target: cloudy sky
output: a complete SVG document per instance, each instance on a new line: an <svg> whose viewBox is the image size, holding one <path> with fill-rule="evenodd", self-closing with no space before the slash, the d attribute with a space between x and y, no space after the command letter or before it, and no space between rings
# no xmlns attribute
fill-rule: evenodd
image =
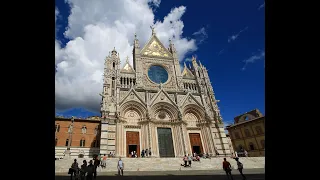
<svg viewBox="0 0 320 180"><path fill-rule="evenodd" d="M171 37L177 49L181 63L190 63L190 59L193 54L207 67L216 96L220 101L221 114L226 123L230 123L236 115L258 107L264 114L264 56L264 0L252 1L248 0L240 1L233 0L215 1L199 0L195 1L127 0L56 0L56 9L55 13L56 23L55 54L56 63L55 92L57 114L83 116L99 114L101 98L99 94L102 90L102 76L105 58L114 47L119 52L122 65L128 55L132 64L132 47L134 34L136 33L142 48L151 35L150 25L153 25L160 40L167 46Z"/></svg>

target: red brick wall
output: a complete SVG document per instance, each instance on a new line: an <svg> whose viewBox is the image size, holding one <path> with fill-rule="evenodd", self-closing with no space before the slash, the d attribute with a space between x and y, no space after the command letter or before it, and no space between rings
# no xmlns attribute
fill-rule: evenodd
<svg viewBox="0 0 320 180"><path fill-rule="evenodd" d="M98 121L93 121L75 120L74 123L72 139L71 147L80 147L80 141L83 137L85 140L85 147L89 148L92 147L92 144L94 140L98 140L98 147L100 143L100 127L97 135L95 135L95 128L101 123ZM59 124L60 126L60 131L56 133L56 138L58 139L57 144L57 146L64 146L66 145L66 141L68 138L70 142L68 128L71 123L71 120L69 119L64 120L60 119L56 119L55 124ZM85 125L87 129L86 133L82 135L82 129L83 125Z"/></svg>

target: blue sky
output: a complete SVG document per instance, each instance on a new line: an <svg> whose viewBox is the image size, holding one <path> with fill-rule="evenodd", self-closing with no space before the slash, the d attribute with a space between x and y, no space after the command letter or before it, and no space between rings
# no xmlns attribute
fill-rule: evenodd
<svg viewBox="0 0 320 180"><path fill-rule="evenodd" d="M190 45L181 56L183 56L181 63L186 62L187 64L192 55L196 55L203 65L207 67L216 97L220 101L219 106L225 123L232 123L235 116L257 108L264 114L265 110L265 71L264 67L265 31L265 16L264 1L260 0L251 1L249 0L240 1L234 0L213 1L203 0L175 1L163 0L159 5L159 1L155 0L152 6L155 21L163 21L173 8L182 7L186 7L185 11L179 20L184 23L181 36L190 42L194 39L195 45ZM79 74L75 75L75 72L82 72L80 68L73 71L71 68L67 69L61 69L72 63L66 59L76 55L76 52L83 53L82 51L73 50L74 54L70 55L71 45L74 47L82 41L73 41L80 37L84 39L90 37L83 32L88 31L87 27L80 31L76 31L76 21L72 22L70 31L72 35L66 35L66 29L69 23L68 18L70 15L70 6L62 0L56 0L56 12L58 10L56 22L56 40L59 44L59 48L62 49L69 43L70 49L56 56L56 64L58 68L59 78L56 74L56 104L57 114L64 115L86 116L99 115L99 110L97 105L91 107L86 105L86 99L98 99L93 102L99 104L100 98L98 94L88 92L91 86L86 86L87 81L84 80L84 86L83 90L75 85L61 85L60 82L80 82ZM108 19L108 17L92 17L96 19ZM108 56L109 47L104 54ZM132 43L132 39L128 38L129 44ZM99 73L92 73L92 77L97 77L94 75ZM79 25L84 20L79 19ZM66 96L60 95L70 93L70 95ZM161 35L161 29L159 25L159 33ZM177 21L177 26L182 24ZM89 49L91 46L83 46ZM74 1L75 5L79 1ZM72 72L72 76L67 75ZM86 93L92 95L91 98ZM179 46L178 40L176 45Z"/></svg>

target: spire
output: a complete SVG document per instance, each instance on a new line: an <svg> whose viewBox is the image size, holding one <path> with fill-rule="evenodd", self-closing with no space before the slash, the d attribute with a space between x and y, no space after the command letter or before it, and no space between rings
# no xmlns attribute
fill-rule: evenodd
<svg viewBox="0 0 320 180"><path fill-rule="evenodd" d="M153 25L151 26L150 27L152 31L152 35L153 35L157 34L155 33L155 29Z"/></svg>
<svg viewBox="0 0 320 180"><path fill-rule="evenodd" d="M114 46L114 49L112 51L112 55L117 55L117 52Z"/></svg>
<svg viewBox="0 0 320 180"><path fill-rule="evenodd" d="M136 40L137 38L137 34L135 32L134 36Z"/></svg>

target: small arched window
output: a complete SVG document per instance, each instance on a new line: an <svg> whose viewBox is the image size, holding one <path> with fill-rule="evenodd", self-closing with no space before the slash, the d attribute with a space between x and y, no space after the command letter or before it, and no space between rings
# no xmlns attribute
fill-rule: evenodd
<svg viewBox="0 0 320 180"><path fill-rule="evenodd" d="M60 130L60 126L61 125L57 124L55 126L55 132L59 132Z"/></svg>
<svg viewBox="0 0 320 180"><path fill-rule="evenodd" d="M85 147L85 139L83 137L80 141L80 147Z"/></svg>
<svg viewBox="0 0 320 180"><path fill-rule="evenodd" d="M113 62L113 69L115 69L115 62Z"/></svg>
<svg viewBox="0 0 320 180"><path fill-rule="evenodd" d="M69 143L69 139L66 139L65 147L66 145L67 147Z"/></svg>
<svg viewBox="0 0 320 180"><path fill-rule="evenodd" d="M86 134L87 130L87 128L84 124L82 127L82 134Z"/></svg>
<svg viewBox="0 0 320 180"><path fill-rule="evenodd" d="M55 138L55 146L57 146L58 140L59 139Z"/></svg>
<svg viewBox="0 0 320 180"><path fill-rule="evenodd" d="M245 132L244 130L246 137L250 137L251 135L249 130L247 129L245 129Z"/></svg>
<svg viewBox="0 0 320 180"><path fill-rule="evenodd" d="M249 146L250 150L255 150L254 144L251 142L250 141Z"/></svg>
<svg viewBox="0 0 320 180"><path fill-rule="evenodd" d="M263 133L262 130L261 126L257 126L255 127L257 134L262 134Z"/></svg>

